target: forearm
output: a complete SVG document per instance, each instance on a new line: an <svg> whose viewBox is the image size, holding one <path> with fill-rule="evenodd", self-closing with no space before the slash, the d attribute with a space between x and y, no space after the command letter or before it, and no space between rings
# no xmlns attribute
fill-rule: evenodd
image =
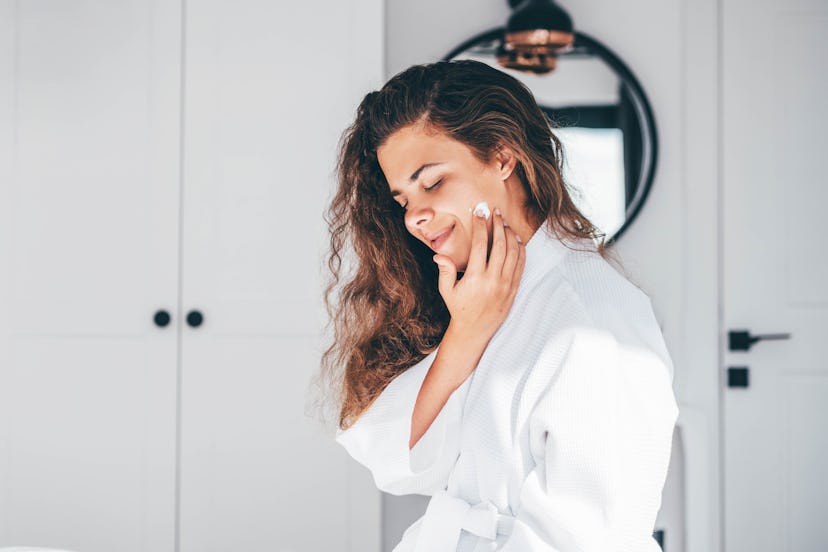
<svg viewBox="0 0 828 552"><path fill-rule="evenodd" d="M450 323L440 345L434 360L423 382L416 400L411 422L409 448L413 448L435 419L452 394L467 378L476 367L491 337L470 335Z"/></svg>

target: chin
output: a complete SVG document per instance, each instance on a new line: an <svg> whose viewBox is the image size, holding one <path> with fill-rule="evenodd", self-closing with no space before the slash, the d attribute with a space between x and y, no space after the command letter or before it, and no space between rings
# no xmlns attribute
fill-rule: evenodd
<svg viewBox="0 0 828 552"><path fill-rule="evenodd" d="M457 258L459 257L456 253L452 252L443 252L442 255L449 257L454 264L458 272L465 271L468 264L468 258Z"/></svg>
<svg viewBox="0 0 828 552"><path fill-rule="evenodd" d="M468 254L458 260L458 254L451 250L449 251L434 251L434 254L439 254L448 257L452 262L455 266L458 273L464 272L466 270L468 263Z"/></svg>

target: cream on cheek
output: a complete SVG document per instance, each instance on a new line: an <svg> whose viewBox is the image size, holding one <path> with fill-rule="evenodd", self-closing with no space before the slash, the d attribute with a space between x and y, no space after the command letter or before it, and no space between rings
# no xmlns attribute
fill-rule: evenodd
<svg viewBox="0 0 828 552"><path fill-rule="evenodd" d="M482 201L475 205L471 213L475 216L481 216L488 220L491 214L491 211L489 205L486 201Z"/></svg>

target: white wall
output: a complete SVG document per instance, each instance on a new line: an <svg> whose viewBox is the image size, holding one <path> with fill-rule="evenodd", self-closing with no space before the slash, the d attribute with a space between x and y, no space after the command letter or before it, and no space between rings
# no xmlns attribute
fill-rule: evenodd
<svg viewBox="0 0 828 552"><path fill-rule="evenodd" d="M715 0L627 0L563 0L559 2L571 15L577 29L600 40L623 59L643 85L654 110L659 138L659 157L651 192L637 219L619 240L616 248L633 279L650 295L676 366L674 383L682 411L680 421L687 456L684 464L686 501L686 550L712 552L719 549L718 444L719 378L718 272L718 80L717 5ZM421 0L417 2L386 1L386 78L414 64L436 61L461 42L482 31L504 25L510 11L506 0ZM402 530L424 510L424 497L386 497L385 501L386 531L384 549L392 549Z"/></svg>

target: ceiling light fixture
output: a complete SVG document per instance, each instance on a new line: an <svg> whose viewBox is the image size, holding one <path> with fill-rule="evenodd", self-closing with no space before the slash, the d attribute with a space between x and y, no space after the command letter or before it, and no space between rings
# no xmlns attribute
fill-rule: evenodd
<svg viewBox="0 0 828 552"><path fill-rule="evenodd" d="M498 63L506 68L540 74L548 73L554 70L557 60L557 55L571 49L574 42L573 23L567 12L550 0L508 0L510 7L514 10L508 20L504 40L497 52Z"/></svg>

